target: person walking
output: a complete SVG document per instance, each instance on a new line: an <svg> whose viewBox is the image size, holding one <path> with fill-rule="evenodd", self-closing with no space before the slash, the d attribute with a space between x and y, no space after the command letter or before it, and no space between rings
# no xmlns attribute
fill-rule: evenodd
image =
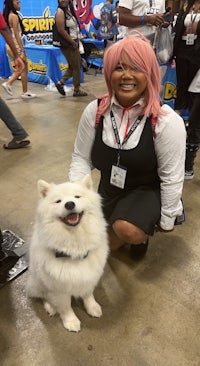
<svg viewBox="0 0 200 366"><path fill-rule="evenodd" d="M87 96L87 94L80 86L81 59L79 48L79 27L77 21L70 8L69 0L58 0L58 8L55 15L55 24L57 31L61 38L64 41L60 48L62 53L67 61L68 67L61 79L61 80L56 83L56 87L59 93L64 96L66 95L64 88L64 84L69 78L73 77L73 81L74 89L73 96L78 97Z"/></svg>
<svg viewBox="0 0 200 366"><path fill-rule="evenodd" d="M26 140L28 134L18 121L16 119L11 111L7 105L0 96L0 117L11 132L14 138L8 143L3 145L5 149L16 149L25 147L30 144L30 140ZM23 71L24 66L23 62L19 56L13 40L12 35L4 19L2 14L0 12L0 32L11 49L13 53L14 57L15 69L19 72Z"/></svg>
<svg viewBox="0 0 200 366"><path fill-rule="evenodd" d="M12 84L21 76L22 87L22 91L21 98L26 99L30 99L36 97L36 95L32 93L28 90L28 71L27 58L21 38L23 30L23 25L18 13L20 9L20 0L4 0L4 6L3 15L12 33L13 39L17 50L19 55L24 63L24 67L22 71L15 70L7 82L3 83L2 85L5 90L9 95L13 95ZM14 60L14 56L11 48L7 44L6 48L7 52L7 56L13 60Z"/></svg>
<svg viewBox="0 0 200 366"><path fill-rule="evenodd" d="M141 259L146 253L148 246L148 238L154 234L155 226L161 231L166 232L173 230L177 215L181 217L183 207L181 199L184 179L184 169L186 133L183 119L171 108L167 105L161 105L159 96L161 80L159 65L152 47L147 39L140 33L135 30L135 36L128 36L107 48L104 55L104 76L108 91L99 101L94 100L84 110L80 121L69 171L69 177L70 181L80 180L83 176L90 173L93 168L99 169L100 173L99 193L102 197L104 215L108 223L110 246L111 250L116 250L128 243L130 247L130 254L133 259Z"/></svg>

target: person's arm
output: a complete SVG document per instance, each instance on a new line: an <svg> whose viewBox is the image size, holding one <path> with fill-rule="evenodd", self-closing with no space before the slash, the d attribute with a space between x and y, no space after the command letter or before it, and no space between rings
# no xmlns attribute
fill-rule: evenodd
<svg viewBox="0 0 200 366"><path fill-rule="evenodd" d="M158 227L163 231L169 231L173 230L174 224L176 217L181 215L183 209L181 199L184 180L185 153L186 139L186 133L184 123L181 117L168 106L166 104L161 108L166 111L166 115L159 116L155 131L156 135L154 142L155 150L157 158L158 170L158 174L160 179L161 195L161 218Z"/></svg>
<svg viewBox="0 0 200 366"><path fill-rule="evenodd" d="M132 13L130 9L120 6L119 7L119 23L120 25L124 25L128 27L132 28L144 25L146 24L150 25L158 26L162 25L164 21L163 19L163 15L162 14L142 15L141 13L141 16L132 15Z"/></svg>
<svg viewBox="0 0 200 366"><path fill-rule="evenodd" d="M0 29L0 32L4 38L6 42L9 46L10 47L15 58L14 61L15 65L15 69L20 72L24 69L24 64L22 60L19 56L14 42L12 36L12 35L8 26L5 27Z"/></svg>
<svg viewBox="0 0 200 366"><path fill-rule="evenodd" d="M55 16L55 20L58 32L60 33L60 35L70 43L72 43L71 44L73 48L77 48L78 46L78 45L71 37L68 33L65 28L65 24L66 20L65 19L65 15L63 10L58 8Z"/></svg>
<svg viewBox="0 0 200 366"><path fill-rule="evenodd" d="M87 106L83 112L79 125L77 134L74 146L74 151L72 155L72 158L69 170L69 177L70 181L76 181L82 179L86 174L90 174L92 169L93 169L91 159L91 151L95 136L95 121L97 109L97 102L98 101L94 100Z"/></svg>

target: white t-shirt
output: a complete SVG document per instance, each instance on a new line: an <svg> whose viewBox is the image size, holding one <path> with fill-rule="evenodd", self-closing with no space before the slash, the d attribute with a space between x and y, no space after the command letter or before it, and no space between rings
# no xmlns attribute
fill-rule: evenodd
<svg viewBox="0 0 200 366"><path fill-rule="evenodd" d="M156 13L163 14L165 11L165 0L119 0L119 6L124 7L130 10L131 10L132 15L138 16L147 15L151 15ZM128 30L129 33L134 29L142 33L143 35L148 36L155 33L155 31L156 27L151 25L146 24L141 26L133 27L129 27Z"/></svg>

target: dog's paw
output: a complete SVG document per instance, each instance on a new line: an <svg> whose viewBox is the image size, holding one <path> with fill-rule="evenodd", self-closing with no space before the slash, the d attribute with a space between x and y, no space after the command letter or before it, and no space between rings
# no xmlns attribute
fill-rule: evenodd
<svg viewBox="0 0 200 366"><path fill-rule="evenodd" d="M73 317L75 318L69 320L65 319L66 320L61 319L63 320L63 324L65 328L69 331L78 332L81 330L81 324L80 320L76 317Z"/></svg>
<svg viewBox="0 0 200 366"><path fill-rule="evenodd" d="M44 307L46 311L50 316L54 316L56 314L56 310L46 301L44 301Z"/></svg>
<svg viewBox="0 0 200 366"><path fill-rule="evenodd" d="M84 299L83 298L84 304L84 305L88 314L94 317L100 317L102 316L102 312L101 307L96 301L93 295L92 295L88 297Z"/></svg>
<svg viewBox="0 0 200 366"><path fill-rule="evenodd" d="M96 302L97 303L93 303L92 306L86 309L88 314L92 316L93 317L101 317L102 315L102 310L100 305Z"/></svg>

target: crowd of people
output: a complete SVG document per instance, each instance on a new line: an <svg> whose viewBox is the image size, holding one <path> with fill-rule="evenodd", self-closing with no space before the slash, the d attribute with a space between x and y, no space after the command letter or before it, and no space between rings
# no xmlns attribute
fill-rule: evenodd
<svg viewBox="0 0 200 366"><path fill-rule="evenodd" d="M177 97L175 101L175 111L167 105L161 104L159 95L161 83L159 64L152 46L157 27L167 27L172 24L171 17L165 12L165 0L118 0L114 6L114 0L106 0L101 10L101 19L98 36L106 42L103 62L104 76L108 92L98 100L94 100L84 109L79 125L69 172L69 180L75 181L80 179L94 168L100 170L99 192L103 199L103 211L109 227L110 249L115 250L129 243L132 258L141 259L147 251L149 237L157 230L168 232L173 230L177 218L183 214L182 192L184 179L193 178L194 174L193 168L196 155L200 145L200 125L198 121L199 99L199 68L200 0L187 0L181 8L174 27L175 37L173 58L176 62L177 84ZM64 83L73 76L74 98L88 95L80 86L81 59L79 49L80 29L69 0L58 0L58 8L55 15L55 23L56 31L62 43L61 50L69 65L68 69L55 86L61 95L65 95ZM22 80L23 94L30 98L34 96L27 89L27 62L19 31L21 23L17 12L20 6L18 0L5 0L4 15L9 28L1 17L0 30L6 41L15 63L15 71L9 80L2 85L8 93L12 93L11 84L20 75ZM3 147L10 148L26 147L31 141L25 139L28 134L16 120L4 102L0 100L1 106L1 117L13 134L13 140ZM179 112L186 107L189 111L189 124L186 143L186 129ZM123 27L123 34L118 42L117 37L120 33L120 27Z"/></svg>

